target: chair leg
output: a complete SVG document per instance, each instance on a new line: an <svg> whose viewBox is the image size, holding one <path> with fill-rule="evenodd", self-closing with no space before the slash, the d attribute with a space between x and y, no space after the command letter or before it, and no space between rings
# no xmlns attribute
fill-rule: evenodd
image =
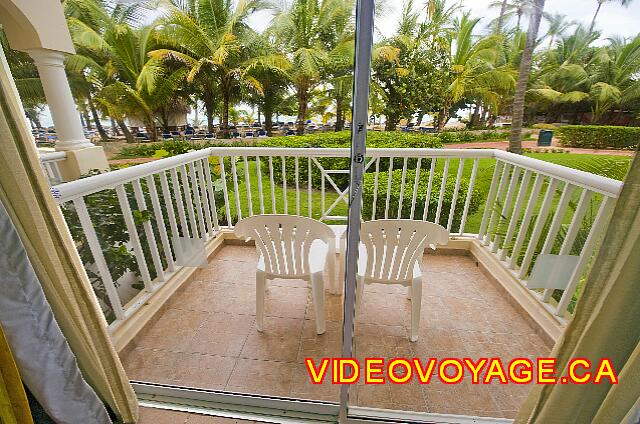
<svg viewBox="0 0 640 424"><path fill-rule="evenodd" d="M264 330L264 308L266 288L266 277L264 273L259 270L256 274L256 326L258 331L261 332Z"/></svg>
<svg viewBox="0 0 640 424"><path fill-rule="evenodd" d="M361 306L363 302L364 292L365 283L364 278L357 278L356 281L356 320L360 313L361 307Z"/></svg>
<svg viewBox="0 0 640 424"><path fill-rule="evenodd" d="M311 275L313 304L314 304L316 323L316 331L318 335L322 334L326 331L325 312L325 305L324 298L325 294L324 287L324 282L322 272Z"/></svg>
<svg viewBox="0 0 640 424"><path fill-rule="evenodd" d="M418 337L420 322L421 307L422 293L422 280L419 278L417 278L412 281L411 290L412 295L411 304L411 335L410 340L415 343L418 339Z"/></svg>
<svg viewBox="0 0 640 424"><path fill-rule="evenodd" d="M330 293L335 295L339 293L337 285L336 272L336 255L331 253L327 256L326 265L327 271L329 278L329 289Z"/></svg>

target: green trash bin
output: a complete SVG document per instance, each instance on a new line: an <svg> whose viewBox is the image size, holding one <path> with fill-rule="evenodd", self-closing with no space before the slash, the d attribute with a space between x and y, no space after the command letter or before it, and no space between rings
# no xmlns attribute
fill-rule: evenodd
<svg viewBox="0 0 640 424"><path fill-rule="evenodd" d="M541 130L538 137L537 146L551 146L551 144L554 133L552 130Z"/></svg>

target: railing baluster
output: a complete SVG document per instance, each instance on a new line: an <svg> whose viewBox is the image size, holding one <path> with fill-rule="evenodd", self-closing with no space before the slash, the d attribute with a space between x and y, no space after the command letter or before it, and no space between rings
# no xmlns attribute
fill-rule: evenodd
<svg viewBox="0 0 640 424"><path fill-rule="evenodd" d="M386 194L386 198L384 218L388 220L388 214L389 210L391 193L392 183L393 170L394 164L394 157L390 157L389 159L390 163L389 162L388 178Z"/></svg>
<svg viewBox="0 0 640 424"><path fill-rule="evenodd" d="M282 156L282 175L283 179L282 183L283 195L284 210L284 214L288 214L288 203L287 190L286 169L286 160L285 156Z"/></svg>
<svg viewBox="0 0 640 424"><path fill-rule="evenodd" d="M403 202L404 198L404 190L406 178L408 161L408 157L405 157L403 162L403 166L401 182L400 194L399 195L398 210L397 219L401 219Z"/></svg>
<svg viewBox="0 0 640 424"><path fill-rule="evenodd" d="M483 214L479 231L477 236L479 240L483 240L486 234L489 221L493 207L496 197L498 185L498 180L500 173L506 165L502 162L496 160L494 171L488 195L487 196L487 200Z"/></svg>
<svg viewBox="0 0 640 424"><path fill-rule="evenodd" d="M519 278L523 279L527 274L540 237L544 228L545 223L553 202L554 195L559 182L558 180L552 178L550 182L538 215L533 231L529 240L527 249L519 273Z"/></svg>
<svg viewBox="0 0 640 424"><path fill-rule="evenodd" d="M250 179L249 166L247 158L247 156L243 156L244 168L245 181L249 211L249 216L253 216L252 194L251 189Z"/></svg>
<svg viewBox="0 0 640 424"><path fill-rule="evenodd" d="M467 192L461 221L459 231L459 235L462 236L465 228L471 201L476 178L479 164L479 159L475 159L472 170L469 184Z"/></svg>
<svg viewBox="0 0 640 424"><path fill-rule="evenodd" d="M160 180L162 192L167 213L167 218L169 222L172 236L174 240L180 237L180 233L179 233L174 210L173 203L166 175L163 170L160 174Z"/></svg>
<svg viewBox="0 0 640 424"><path fill-rule="evenodd" d="M208 238L208 232L205 224L203 207L201 199L201 193L197 177L195 171L196 164L193 161L189 166L189 174L191 185L192 196L194 200L195 204L195 208L199 225L199 229L201 238L207 240Z"/></svg>
<svg viewBox="0 0 640 424"><path fill-rule="evenodd" d="M463 172L464 170L464 165L465 159L461 158L459 161L458 172L457 171L456 182L455 187L448 219L447 228L448 231L451 231L456 207L457 203L458 195Z"/></svg>
<svg viewBox="0 0 640 424"><path fill-rule="evenodd" d="M312 162L311 157L308 157L308 215L311 219L313 213L312 208Z"/></svg>
<svg viewBox="0 0 640 424"><path fill-rule="evenodd" d="M212 211L210 205L209 197L207 189L207 185L205 179L204 168L207 168L208 166L203 164L201 160L196 161L197 167L197 173L202 201L202 211L203 209L207 227L207 235L212 236L214 232L213 224L211 215Z"/></svg>
<svg viewBox="0 0 640 424"><path fill-rule="evenodd" d="M152 225L150 220L145 220L143 223L143 227L150 250L152 258L152 261L156 270L157 277L160 282L165 282L164 268L160 256ZM140 211L148 211L143 191L141 185L140 180L136 179L132 183L135 198Z"/></svg>
<svg viewBox="0 0 640 424"><path fill-rule="evenodd" d="M103 284L112 309L117 320L122 320L126 316L118 293L100 244L83 197L72 200L84 234L86 238L97 269Z"/></svg>
<svg viewBox="0 0 640 424"><path fill-rule="evenodd" d="M230 208L230 204L227 185L225 168L224 163L224 156L220 156L219 161L221 176L222 185L223 191L223 197L225 205L225 209L227 221L227 227L232 228L234 224L233 224L231 216Z"/></svg>
<svg viewBox="0 0 640 424"><path fill-rule="evenodd" d="M420 179L421 167L422 158L418 158L417 160L415 180L414 181L414 187L412 197L410 216L411 221L412 220L414 219L416 202L417 200L417 196Z"/></svg>
<svg viewBox="0 0 640 424"><path fill-rule="evenodd" d="M540 254L547 254L551 252L565 215L570 201L576 187L569 183L566 183L558 205L556 209L552 223L548 231L546 239ZM554 289L548 289L543 292L542 298L544 302L548 302L553 294Z"/></svg>
<svg viewBox="0 0 640 424"><path fill-rule="evenodd" d="M150 292L154 291L154 288L151 279L145 256L132 213L124 185L119 185L115 187L120 206L130 239L131 245L132 245L140 273L142 279L146 289Z"/></svg>
<svg viewBox="0 0 640 424"><path fill-rule="evenodd" d="M294 170L295 178L296 200L296 213L299 217L300 215L300 196L299 175L299 159L296 155L295 160L295 172Z"/></svg>
<svg viewBox="0 0 640 424"><path fill-rule="evenodd" d="M591 229L583 247L578 263L558 304L555 313L556 315L561 316L565 313L575 292L578 284L588 265L596 246L596 241L604 229L605 225L608 221L616 203L615 199L608 197L604 197L597 214Z"/></svg>
<svg viewBox="0 0 640 424"><path fill-rule="evenodd" d="M258 191L260 207L260 213L263 214L265 213L264 202L263 187L261 167L261 163L260 156L256 156L256 165L257 179Z"/></svg>
<svg viewBox="0 0 640 424"><path fill-rule="evenodd" d="M379 156L376 160L375 164L374 187L372 213L372 220L376 220L377 204L378 193L379 183L380 162L380 158Z"/></svg>
<svg viewBox="0 0 640 424"><path fill-rule="evenodd" d="M152 205L154 211L154 215L160 236L168 267L169 272L175 271L175 267L172 250L166 228L163 214L159 199L154 176L152 175L146 177L148 187Z"/></svg>
<svg viewBox="0 0 640 424"><path fill-rule="evenodd" d="M508 178L514 166L505 163L496 194L495 202L491 208L491 212L488 226L487 227L487 233L484 238L483 243L485 245L489 245L497 218L498 213L497 213L496 209L500 202L506 187Z"/></svg>
<svg viewBox="0 0 640 424"><path fill-rule="evenodd" d="M501 261L505 260L509 245L515 233L515 230L518 223L518 219L521 213L527 193L532 173L531 171L527 170L524 174L522 182L520 186L513 212L511 216L508 228L504 239L502 248L499 253L499 258Z"/></svg>
<svg viewBox="0 0 640 424"><path fill-rule="evenodd" d="M425 203L423 213L423 221L426 221L428 218L428 213L430 205L430 200L432 189L435 170L437 160L434 156L431 161L430 169L429 174L428 184Z"/></svg>
<svg viewBox="0 0 640 424"><path fill-rule="evenodd" d="M450 161L451 160L447 158L445 162L442 179L436 213L435 220L434 222L439 225L442 208L446 186Z"/></svg>
<svg viewBox="0 0 640 424"><path fill-rule="evenodd" d="M517 261L522 247L527 236L529 226L542 188L544 181L544 176L540 174L536 174L536 177L533 188L530 195L521 224L518 230L518 235L510 256L509 263L509 269L515 269L517 265Z"/></svg>
<svg viewBox="0 0 640 424"><path fill-rule="evenodd" d="M206 184L208 195L209 205L211 212L211 214L213 221L214 232L220 231L219 230L218 212L215 197L215 192L213 184L211 172L209 162L207 159L204 159L202 165L204 169L205 173Z"/></svg>
<svg viewBox="0 0 640 424"><path fill-rule="evenodd" d="M182 231L182 236L187 238L190 237L190 231L189 227L187 223L185 210L180 183L176 167L170 170L173 188L175 193L176 202Z"/></svg>
<svg viewBox="0 0 640 424"><path fill-rule="evenodd" d="M513 197L521 172L520 168L514 166L513 168L511 177L507 193L503 202L501 213L498 217L496 228L496 233L493 241L491 244L491 250L493 253L497 253L500 243L500 230L508 215L511 210Z"/></svg>
<svg viewBox="0 0 640 424"><path fill-rule="evenodd" d="M271 197L272 209L272 213L275 214L277 213L276 202L275 190L274 171L273 167L272 156L269 156L269 165L270 185Z"/></svg>
<svg viewBox="0 0 640 424"><path fill-rule="evenodd" d="M243 217L241 207L240 194L238 181L236 161L237 157L231 157L231 168L234 190L234 196L236 205L238 220L241 220Z"/></svg>
<svg viewBox="0 0 640 424"><path fill-rule="evenodd" d="M180 174L182 179L182 183L184 195L186 199L188 216L192 231L192 238L200 238L199 231L197 226L195 214L192 195L193 189L190 184L188 179L188 175L185 164L180 167Z"/></svg>
<svg viewBox="0 0 640 424"><path fill-rule="evenodd" d="M568 229L560 249L559 255L567 255L571 253L574 244L577 236L582 226L583 219L590 205L593 194L590 190L584 189L582 193Z"/></svg>

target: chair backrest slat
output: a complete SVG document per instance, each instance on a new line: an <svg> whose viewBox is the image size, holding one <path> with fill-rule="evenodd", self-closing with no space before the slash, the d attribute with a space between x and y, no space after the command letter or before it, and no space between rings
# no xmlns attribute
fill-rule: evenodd
<svg viewBox="0 0 640 424"><path fill-rule="evenodd" d="M367 279L382 282L395 283L410 280L417 260L421 258L426 247L448 243L449 232L440 225L428 222L409 220L377 220L363 223L361 227L361 239L367 253L366 270L360 270Z"/></svg>
<svg viewBox="0 0 640 424"><path fill-rule="evenodd" d="M335 245L335 236L330 227L325 224L310 218L292 215L272 214L274 215L256 215L242 220L235 225L235 234L247 240L253 239L259 252L265 261L265 271L270 274L286 277L304 276L309 274L309 254L313 243L317 240L324 242L329 246Z"/></svg>

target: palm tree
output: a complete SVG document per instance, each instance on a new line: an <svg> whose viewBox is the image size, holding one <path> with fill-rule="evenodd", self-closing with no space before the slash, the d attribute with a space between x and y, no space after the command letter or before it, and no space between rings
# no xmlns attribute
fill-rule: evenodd
<svg viewBox="0 0 640 424"><path fill-rule="evenodd" d="M522 56L513 104L512 113L512 127L509 142L509 151L519 154L522 153L521 137L524 113L524 103L531 69L533 53L535 48L538 32L544 9L545 0L535 0L532 12L530 19L525 48Z"/></svg>
<svg viewBox="0 0 640 424"><path fill-rule="evenodd" d="M625 43L621 43L614 40L609 46L600 50L598 55L594 59L594 72L592 78L593 82L590 93L593 104L592 110L593 114L592 122L600 122L605 114L617 107L622 114L624 108L640 101L640 81L637 77L640 67L640 35Z"/></svg>
<svg viewBox="0 0 640 424"><path fill-rule="evenodd" d="M222 98L222 117L221 128L223 137L229 137L229 109L235 100L239 100L239 95L242 87L250 86L261 92L260 84L243 70L242 64L248 60L253 53L246 46L246 39L256 36L246 23L249 16L267 5L263 0L243 0L236 2L229 0L214 0L180 1L176 0L169 7L167 14L159 21L158 30L160 42L168 47L150 52L151 57L161 60L177 62L188 70L187 82L200 85L198 91L202 93L209 124L211 126L217 92Z"/></svg>
<svg viewBox="0 0 640 424"><path fill-rule="evenodd" d="M551 48L557 37L561 36L570 28L577 24L573 21L567 21L567 16L559 13L551 14L546 14L545 12L544 17L547 21L549 25L546 36L549 40L549 48Z"/></svg>
<svg viewBox="0 0 640 424"><path fill-rule="evenodd" d="M532 8L532 0L496 0L491 3L489 7L492 8L500 8L500 13L495 25L495 33L502 33L504 24L515 17L517 25L516 26L517 30L520 31L522 18L529 14Z"/></svg>
<svg viewBox="0 0 640 424"><path fill-rule="evenodd" d="M345 49L345 44L353 42L352 34L350 30L353 5L351 1L325 0L294 0L288 12L282 11L276 15L270 30L284 47L293 66L289 73L291 81L294 87L298 103L297 122L297 133L301 135L304 131L304 125L309 106L311 92L320 82L327 65L330 61L331 52L337 49L341 50Z"/></svg>
<svg viewBox="0 0 640 424"><path fill-rule="evenodd" d="M451 83L446 90L443 106L438 115L437 125L438 131L442 131L449 118L452 106L464 98L473 99L486 105L493 109L497 109L501 92L506 92L512 89L515 83L514 74L508 65L497 65L501 58L501 51L502 37L498 35L492 35L480 38L474 36L473 33L479 22L480 18L471 18L470 12L465 12L456 22L454 26L456 30L454 36L450 43L454 49L451 53L450 63L453 79Z"/></svg>
<svg viewBox="0 0 640 424"><path fill-rule="evenodd" d="M594 31L596 21L600 11L602 7L605 3L611 3L615 2L618 3L624 7L628 7L632 2L634 0L596 0L597 2L597 7L591 23L589 31L592 32Z"/></svg>

